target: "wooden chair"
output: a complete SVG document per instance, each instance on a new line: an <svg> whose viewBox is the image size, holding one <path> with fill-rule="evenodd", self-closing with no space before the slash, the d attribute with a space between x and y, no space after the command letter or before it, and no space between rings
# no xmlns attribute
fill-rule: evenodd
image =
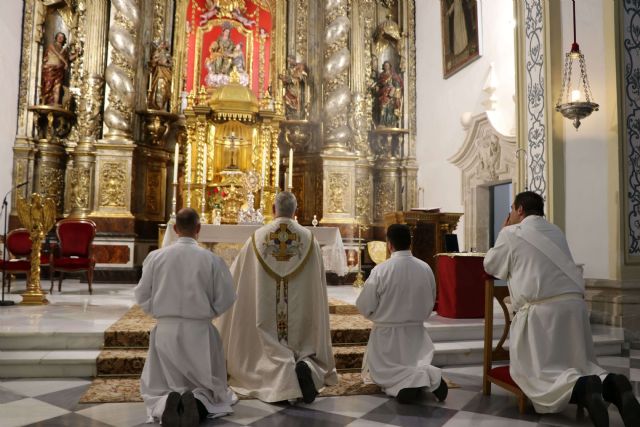
<svg viewBox="0 0 640 427"><path fill-rule="evenodd" d="M51 251L50 268L50 275L51 285L50 292L53 292L54 282L54 275L56 271L60 273L58 287L58 291L61 292L61 286L64 272L74 272L85 271L87 275L89 293L92 294L92 284L95 261L92 251L92 245L96 232L96 226L93 221L86 219L65 219L60 221L56 225L56 233L58 240L58 246L55 251Z"/></svg>
<svg viewBox="0 0 640 427"><path fill-rule="evenodd" d="M487 395L491 395L491 383L495 384L507 390L516 395L518 402L518 408L520 413L524 413L526 408L527 398L524 393L513 380L511 377L508 364L500 366L494 367L492 365L494 361L502 361L509 360L509 350L503 347L508 336L511 320L508 309L504 301L509 295L509 291L507 286L495 286L493 277L487 275L485 278L485 301L484 346L483 379L483 394ZM493 346L493 298L496 298L502 309L505 319L505 324L501 338L495 348Z"/></svg>
<svg viewBox="0 0 640 427"><path fill-rule="evenodd" d="M31 242L29 231L23 228L19 228L11 231L7 234L6 239L5 249L11 256L5 262L0 256L0 271L5 271L7 287L7 292L10 293L11 287L11 276L14 274L26 274L28 283L31 269L30 257L32 249L32 240ZM4 276L2 286L5 287L5 278Z"/></svg>

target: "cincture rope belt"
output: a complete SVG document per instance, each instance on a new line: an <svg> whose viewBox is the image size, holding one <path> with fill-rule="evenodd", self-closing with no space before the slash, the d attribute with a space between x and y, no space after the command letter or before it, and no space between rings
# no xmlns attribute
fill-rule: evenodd
<svg viewBox="0 0 640 427"><path fill-rule="evenodd" d="M581 293L567 293L532 301L525 303L516 313L515 318L525 316L525 320L530 308L536 305L559 301L572 300L579 300L581 301L585 299Z"/></svg>
<svg viewBox="0 0 640 427"><path fill-rule="evenodd" d="M406 322L402 323L384 322L375 322L372 328L372 329L381 328L393 328L397 327L418 326L424 326L424 322Z"/></svg>

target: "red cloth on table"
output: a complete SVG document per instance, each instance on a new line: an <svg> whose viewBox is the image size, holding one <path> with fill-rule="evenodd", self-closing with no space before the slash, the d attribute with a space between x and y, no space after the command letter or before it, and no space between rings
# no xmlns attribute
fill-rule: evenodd
<svg viewBox="0 0 640 427"><path fill-rule="evenodd" d="M456 318L484 318L484 272L482 256L459 256L441 255L437 257L438 297L437 313L443 317Z"/></svg>

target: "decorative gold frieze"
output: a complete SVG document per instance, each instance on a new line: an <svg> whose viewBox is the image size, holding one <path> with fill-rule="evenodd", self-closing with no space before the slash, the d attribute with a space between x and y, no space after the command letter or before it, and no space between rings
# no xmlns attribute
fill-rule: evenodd
<svg viewBox="0 0 640 427"><path fill-rule="evenodd" d="M24 7L22 44L19 90L18 113L18 134L27 135L27 111L29 96L29 92L31 75L29 71L31 67L32 60L31 55L33 31L34 9L34 0L24 0Z"/></svg>
<svg viewBox="0 0 640 427"><path fill-rule="evenodd" d="M348 174L344 173L331 173L329 176L329 204L328 211L331 213L343 213L347 212L346 199L350 180Z"/></svg>
<svg viewBox="0 0 640 427"><path fill-rule="evenodd" d="M356 216L362 224L368 224L370 218L371 194L372 180L370 174L366 176L360 176L356 181L356 197L355 204Z"/></svg>
<svg viewBox="0 0 640 427"><path fill-rule="evenodd" d="M162 187L164 184L164 175L162 170L158 169L154 169L147 171L145 209L147 214L154 215L161 215L163 206Z"/></svg>
<svg viewBox="0 0 640 427"><path fill-rule="evenodd" d="M87 167L76 167L72 168L69 174L70 178L70 202L72 209L76 208L84 210L89 209L91 176L91 169Z"/></svg>
<svg viewBox="0 0 640 427"><path fill-rule="evenodd" d="M58 212L62 213L63 201L64 179L64 174L62 169L58 167L54 167L46 165L42 165L39 169L39 180L38 184L39 188L39 192L45 196L54 200Z"/></svg>
<svg viewBox="0 0 640 427"><path fill-rule="evenodd" d="M395 201L396 195L395 188L396 190L396 184L394 180L386 179L379 183L378 183L375 189L375 204L374 208L375 214L375 218L378 222L384 218L384 214L396 211Z"/></svg>
<svg viewBox="0 0 640 427"><path fill-rule="evenodd" d="M99 207L113 207L122 208L126 207L125 195L126 175L126 165L121 162L106 162L102 164L99 182Z"/></svg>

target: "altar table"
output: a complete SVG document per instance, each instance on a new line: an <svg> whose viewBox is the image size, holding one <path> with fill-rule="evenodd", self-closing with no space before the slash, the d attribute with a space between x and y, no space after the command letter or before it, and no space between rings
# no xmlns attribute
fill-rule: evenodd
<svg viewBox="0 0 640 427"><path fill-rule="evenodd" d="M438 302L437 311L440 316L452 318L484 318L484 270L483 263L485 253L441 253L436 255L437 263L437 295Z"/></svg>
<svg viewBox="0 0 640 427"><path fill-rule="evenodd" d="M321 246L325 270L334 272L339 276L344 276L348 273L348 269L346 255L340 233L338 227L305 227L312 232L314 236ZM198 239L199 242L205 244L214 244L226 243L242 245L253 235L254 231L261 227L258 225L222 225L202 224ZM162 245L163 247L171 244L176 241L178 237L173 229L172 225L168 225L164 237Z"/></svg>

